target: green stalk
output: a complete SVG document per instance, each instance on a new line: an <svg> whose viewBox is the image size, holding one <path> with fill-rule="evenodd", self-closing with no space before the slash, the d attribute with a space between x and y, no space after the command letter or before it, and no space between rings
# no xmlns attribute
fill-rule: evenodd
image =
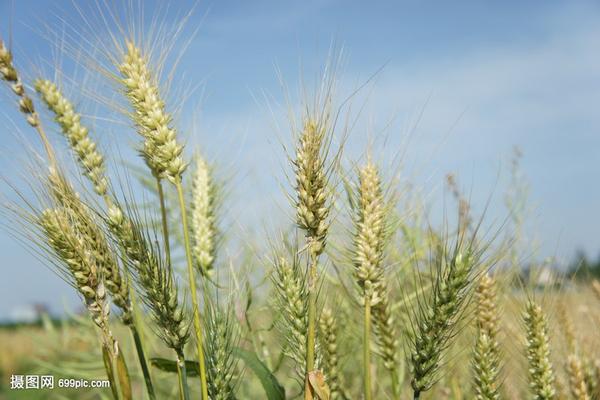
<svg viewBox="0 0 600 400"><path fill-rule="evenodd" d="M166 257L168 265L170 265L170 250L169 235L167 215L166 209L165 198L162 183L160 178L156 177L157 188L159 199L160 204L162 225L163 237L165 252Z"/></svg>
<svg viewBox="0 0 600 400"><path fill-rule="evenodd" d="M304 396L304 400L313 400L313 390L309 379L309 375L315 368L315 350L316 328L316 299L317 295L316 291L317 269L318 257L311 249L310 254L310 268L308 276L308 317L307 338L306 361L305 391Z"/></svg>
<svg viewBox="0 0 600 400"><path fill-rule="evenodd" d="M117 383L114 374L114 370L113 357L111 356L111 352L109 348L104 344L103 344L102 348L103 360L107 377L110 383L110 388L114 399L119 400L120 396L119 395Z"/></svg>
<svg viewBox="0 0 600 400"><path fill-rule="evenodd" d="M179 381L179 386L180 400L189 400L190 398L189 389L187 383L187 374L184 354L181 350L177 352L177 369Z"/></svg>
<svg viewBox="0 0 600 400"><path fill-rule="evenodd" d="M194 325L196 336L196 340L199 364L202 395L202 400L208 400L206 369L204 357L202 328L200 312L198 304L196 288L196 283L191 250L185 202L181 179L178 179L175 184L177 190L182 219L186 257L187 263L189 283L191 295L194 317Z"/></svg>
<svg viewBox="0 0 600 400"><path fill-rule="evenodd" d="M146 359L142 341L141 337L138 331L134 321L134 324L130 326L130 328L134 341L140 364L143 374L148 395L150 400L155 400L156 398L151 378L150 373Z"/></svg>
<svg viewBox="0 0 600 400"><path fill-rule="evenodd" d="M364 357L364 400L372 400L371 386L370 355L370 341L371 319L371 310L370 299L365 296L364 321L363 353Z"/></svg>
<svg viewBox="0 0 600 400"><path fill-rule="evenodd" d="M391 377L392 388L393 398L395 399L399 399L400 391L400 387L398 379L398 372L397 372L395 367L390 371Z"/></svg>

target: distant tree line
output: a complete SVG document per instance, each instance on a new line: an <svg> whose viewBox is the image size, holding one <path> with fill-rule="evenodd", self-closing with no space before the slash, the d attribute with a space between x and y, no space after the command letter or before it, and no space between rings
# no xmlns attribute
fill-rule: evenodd
<svg viewBox="0 0 600 400"><path fill-rule="evenodd" d="M573 277L574 276L579 279L584 279L595 278L600 279L600 255L595 259L589 259L585 252L580 250L576 254L573 260L570 264L568 270L568 277Z"/></svg>

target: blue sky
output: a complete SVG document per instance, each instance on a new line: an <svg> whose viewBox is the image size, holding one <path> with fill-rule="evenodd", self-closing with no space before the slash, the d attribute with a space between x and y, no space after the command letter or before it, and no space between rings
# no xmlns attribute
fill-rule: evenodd
<svg viewBox="0 0 600 400"><path fill-rule="evenodd" d="M503 220L502 199L511 151L516 144L524 154L522 169L530 185L530 213L527 233L538 259L555 255L567 259L580 247L595 256L599 252L600 200L600 58L600 5L594 2L518 1L492 2L471 1L453 2L385 1L371 2L333 0L293 2L281 1L199 1L187 28L199 28L180 64L178 79L191 84L202 82L201 91L184 106L179 126L188 127L197 122L199 134L191 140L236 176L231 211L236 218L235 228L243 232L248 224L276 225L279 214L270 211L285 206L279 185L284 179L279 167L285 162L278 139L285 135L284 110L279 104L284 101L276 70L280 71L294 96L300 74L310 82L326 59L332 42L345 53L339 80L340 99L378 73L353 101L361 114L349 137L347 155L358 156L370 139L385 144L374 147L388 160L397 152L404 152L402 176L423 189L435 219L443 205L443 176L449 172L455 173L479 210L493 191L490 219ZM57 16L77 26L77 14L69 1L22 0L0 2L0 33L5 39L10 31L17 60L30 78L42 60L52 60L54 45L40 36L41 25L60 32ZM0 318L7 317L18 305L45 301L56 311L74 300L71 290L4 233L0 233L1 265L10 271L0 283ZM17 173L26 154L17 136L35 140L13 108L5 87L0 98L3 134L0 165L5 176ZM123 138L109 133L98 140L109 149L135 142L135 134ZM187 9L191 2L173 1L170 10ZM144 1L146 12L150 14L154 4Z"/></svg>

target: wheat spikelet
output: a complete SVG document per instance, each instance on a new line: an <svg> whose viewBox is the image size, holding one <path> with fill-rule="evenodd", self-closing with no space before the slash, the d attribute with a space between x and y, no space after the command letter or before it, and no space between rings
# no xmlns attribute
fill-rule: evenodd
<svg viewBox="0 0 600 400"><path fill-rule="evenodd" d="M10 84L13 92L19 99L19 109L26 117L28 123L33 127L38 127L40 122L39 117L34 107L33 102L26 92L23 84L13 63L12 53L6 48L4 42L0 39L0 75L2 79Z"/></svg>
<svg viewBox="0 0 600 400"><path fill-rule="evenodd" d="M91 140L88 135L88 129L81 124L81 115L76 112L72 103L65 97L54 83L48 80L38 79L34 85L36 91L40 94L42 99L55 116L55 120L61 128L63 134L68 140L69 144L76 155L79 163L84 172L85 176L89 178L93 185L95 190L100 195L104 197L107 193L108 182L105 174L105 169L103 156L98 152L96 143Z"/></svg>
<svg viewBox="0 0 600 400"><path fill-rule="evenodd" d="M529 368L529 384L533 400L547 400L555 398L555 378L550 358L550 352L548 335L547 320L540 306L531 300L527 303L524 317L526 332L526 351Z"/></svg>
<svg viewBox="0 0 600 400"><path fill-rule="evenodd" d="M590 397L588 393L588 390L585 379L585 375L582 363L579 357L574 354L570 354L567 359L567 371L569 378L569 387L572 395L575 400L590 400Z"/></svg>
<svg viewBox="0 0 600 400"><path fill-rule="evenodd" d="M327 383L330 389L331 397L332 400L345 399L346 397L343 390L344 385L342 380L342 376L339 364L338 345L338 328L336 320L330 308L324 308L320 315L319 324L319 333L318 337L322 351L322 360L323 368L327 375Z"/></svg>
<svg viewBox="0 0 600 400"><path fill-rule="evenodd" d="M481 277L476 290L477 310L477 337L473 359L473 364L474 386L477 400L497 400L500 398L499 389L499 375L500 371L499 358L499 345L497 341L498 323L498 315L496 305L496 297L494 281L487 273Z"/></svg>
<svg viewBox="0 0 600 400"><path fill-rule="evenodd" d="M224 311L219 309L214 305L210 305L205 313L206 317L205 343L207 365L208 391L209 398L212 400L232 400L236 398L234 392L235 387L236 361L233 355L233 352L238 340L236 329L233 318L229 309Z"/></svg>
<svg viewBox="0 0 600 400"><path fill-rule="evenodd" d="M171 115L166 112L164 102L160 96L157 82L148 66L148 61L144 56L139 48L131 41L126 42L126 52L121 63L118 67L122 77L121 82L125 88L125 93L134 111L131 116L138 129L139 134L144 138L142 153L147 164L156 177L165 178L174 183L180 180L186 166L181 156L184 147L176 142L176 131L171 127L172 119Z"/></svg>
<svg viewBox="0 0 600 400"><path fill-rule="evenodd" d="M216 189L212 177L212 173L207 162L199 155L197 155L195 169L193 177L191 224L193 235L193 245L192 249L195 260L203 275L211 275L216 254L216 249L217 231L216 226L215 203Z"/></svg>

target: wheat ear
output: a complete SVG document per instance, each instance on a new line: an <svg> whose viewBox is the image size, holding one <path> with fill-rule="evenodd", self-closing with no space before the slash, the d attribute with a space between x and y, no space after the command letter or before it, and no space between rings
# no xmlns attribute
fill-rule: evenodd
<svg viewBox="0 0 600 400"><path fill-rule="evenodd" d="M497 340L498 328L498 314L496 304L496 297L495 284L493 278L486 274L481 277L476 290L477 310L477 316L476 320L477 328L477 337L472 363L475 394L477 400L499 400L500 396L499 392L500 384L500 357L499 344Z"/></svg>
<svg viewBox="0 0 600 400"><path fill-rule="evenodd" d="M56 161L53 149L42 126L39 116L35 109L34 104L32 100L27 93L19 74L13 63L13 57L11 51L7 49L3 41L0 38L0 78L11 85L11 89L18 99L19 110L25 117L29 125L35 128L44 146L47 155L52 167L57 167Z"/></svg>
<svg viewBox="0 0 600 400"><path fill-rule="evenodd" d="M295 362L299 373L303 376L305 369L306 356L307 314L308 309L306 287L306 277L300 265L299 259L294 254L291 263L283 255L276 255L273 264L273 272L271 277L275 291L275 302L280 312L280 317L276 325L279 331L285 336L286 340L285 351L287 356Z"/></svg>
<svg viewBox="0 0 600 400"><path fill-rule="evenodd" d="M216 242L217 238L216 215L216 189L211 170L205 159L201 156L197 154L194 173L193 175L191 221L193 244L192 248L194 257L202 275L211 275L213 270L214 263L216 256Z"/></svg>
<svg viewBox="0 0 600 400"><path fill-rule="evenodd" d="M209 398L212 400L235 400L236 360L233 355L234 349L238 342L238 334L231 310L230 305L222 309L216 304L209 304L205 312L206 318L206 329L205 346L207 353L207 364L208 386Z"/></svg>
<svg viewBox="0 0 600 400"><path fill-rule="evenodd" d="M590 400L590 397L585 379L585 375L583 366L581 361L579 357L574 354L570 354L567 359L567 372L569 379L569 387L572 395L575 400Z"/></svg>
<svg viewBox="0 0 600 400"><path fill-rule="evenodd" d="M63 134L67 139L76 156L79 163L84 172L85 176L91 181L96 192L101 196L107 196L108 181L105 175L104 157L97 150L97 144L90 139L88 134L88 130L81 122L81 116L75 109L72 103L66 98L55 84L49 80L37 79L34 84L35 89L40 95L43 101L55 116L55 120L60 127Z"/></svg>
<svg viewBox="0 0 600 400"><path fill-rule="evenodd" d="M556 391L555 386L555 378L550 358L550 352L547 323L546 317L543 312L541 307L533 301L529 300L526 306L524 317L526 332L526 351L529 368L529 384L533 400L547 400L554 399Z"/></svg>

